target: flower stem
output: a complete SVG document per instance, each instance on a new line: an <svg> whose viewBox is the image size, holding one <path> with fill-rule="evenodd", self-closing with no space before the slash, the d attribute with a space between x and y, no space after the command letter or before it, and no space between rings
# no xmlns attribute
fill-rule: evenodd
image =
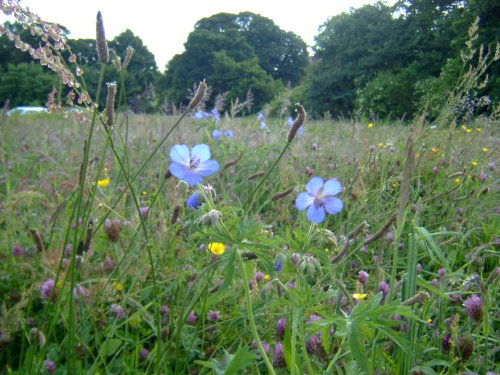
<svg viewBox="0 0 500 375"><path fill-rule="evenodd" d="M251 299L248 282L248 279L244 265L240 255L238 254L238 259L241 273L243 276L243 281L245 289L245 293L247 309L247 312L252 333L260 353L266 365L269 374L275 374L273 367L263 347L258 334L255 323L252 308Z"/></svg>
<svg viewBox="0 0 500 375"><path fill-rule="evenodd" d="M253 200L252 199L257 190L261 187L263 183L268 177L275 168L285 153L291 143L292 142L287 142L284 147L282 151L271 167L268 171L266 175L263 177L252 191L243 205L243 208L248 208L248 210L250 209L252 204L253 204ZM248 207L246 205L250 204Z"/></svg>

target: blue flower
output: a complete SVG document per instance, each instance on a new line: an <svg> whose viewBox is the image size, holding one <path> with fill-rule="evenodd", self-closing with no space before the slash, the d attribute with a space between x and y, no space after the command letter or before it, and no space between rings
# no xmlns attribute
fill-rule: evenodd
<svg viewBox="0 0 500 375"><path fill-rule="evenodd" d="M294 121L293 117L291 116L290 115L287 121L287 125L290 127L293 125Z"/></svg>
<svg viewBox="0 0 500 375"><path fill-rule="evenodd" d="M260 124L260 129L266 129L267 127L267 126L264 121L261 121Z"/></svg>
<svg viewBox="0 0 500 375"><path fill-rule="evenodd" d="M296 199L296 206L299 210L303 210L307 208L307 216L310 221L317 223L324 221L326 215L325 210L330 214L337 214L343 209L343 201L335 196L343 190L341 184L335 179L330 179L325 182L319 177L314 177L307 183L306 188L307 192L300 193Z"/></svg>
<svg viewBox="0 0 500 375"><path fill-rule="evenodd" d="M228 138L233 138L233 134L234 135L232 130L228 130L224 131L224 136Z"/></svg>
<svg viewBox="0 0 500 375"><path fill-rule="evenodd" d="M212 136L214 140L217 140L222 136L222 132L220 130L216 129L214 129L212 133Z"/></svg>
<svg viewBox="0 0 500 375"><path fill-rule="evenodd" d="M193 186L201 182L205 176L206 177L218 171L219 166L216 160L210 160L210 150L208 146L204 144L194 146L190 151L187 145L174 145L170 151L170 158L172 162L169 167L171 174L177 178L185 181L188 185Z"/></svg>
<svg viewBox="0 0 500 375"><path fill-rule="evenodd" d="M220 120L220 114L218 110L216 109L218 108L214 108L211 110L211 114L214 119L215 119L215 120L217 124Z"/></svg>
<svg viewBox="0 0 500 375"><path fill-rule="evenodd" d="M258 112L257 119L258 121L263 122L264 118L264 116L262 112Z"/></svg>
<svg viewBox="0 0 500 375"><path fill-rule="evenodd" d="M194 208L196 209L200 207L202 203L202 197L199 192L195 192L189 197L188 198L185 203L187 207Z"/></svg>
<svg viewBox="0 0 500 375"><path fill-rule="evenodd" d="M194 116L195 120L200 120L204 118L206 118L210 115L206 112L198 111L196 112L195 112Z"/></svg>

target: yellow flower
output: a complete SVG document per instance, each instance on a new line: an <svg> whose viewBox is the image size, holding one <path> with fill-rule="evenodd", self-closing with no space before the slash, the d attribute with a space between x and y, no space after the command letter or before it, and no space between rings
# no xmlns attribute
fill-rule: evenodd
<svg viewBox="0 0 500 375"><path fill-rule="evenodd" d="M478 132L482 132L482 129L479 127L478 127L476 129Z"/></svg>
<svg viewBox="0 0 500 375"><path fill-rule="evenodd" d="M397 188L398 184L397 186L397 183L394 182L391 184L392 188Z"/></svg>
<svg viewBox="0 0 500 375"><path fill-rule="evenodd" d="M225 249L225 247L223 243L213 242L208 245L208 249L214 254L216 255L220 255L224 253Z"/></svg>
<svg viewBox="0 0 500 375"><path fill-rule="evenodd" d="M118 282L117 281L114 285L114 289L119 292L123 291L124 288L122 283Z"/></svg>
<svg viewBox="0 0 500 375"><path fill-rule="evenodd" d="M461 181L461 179L459 178L455 178L454 182L456 183L460 183Z"/></svg>
<svg viewBox="0 0 500 375"><path fill-rule="evenodd" d="M355 293L353 294L353 298L359 301L360 301L364 300L367 296L367 294Z"/></svg>
<svg viewBox="0 0 500 375"><path fill-rule="evenodd" d="M378 147L382 147L385 145L382 143L378 143Z"/></svg>
<svg viewBox="0 0 500 375"><path fill-rule="evenodd" d="M426 321L427 324L431 324L432 323L432 319L430 318L429 317Z"/></svg>
<svg viewBox="0 0 500 375"><path fill-rule="evenodd" d="M108 185L110 181L110 178L108 177L102 180L98 180L97 185L100 187L104 187Z"/></svg>
<svg viewBox="0 0 500 375"><path fill-rule="evenodd" d="M485 153L489 152L489 148L485 147L484 148L483 146L482 151Z"/></svg>
<svg viewBox="0 0 500 375"><path fill-rule="evenodd" d="M432 154L433 153L436 153L440 150L438 148L434 147L431 149Z"/></svg>
<svg viewBox="0 0 500 375"><path fill-rule="evenodd" d="M270 279L270 275L268 274L264 274L263 278L264 278L265 281L268 281Z"/></svg>
<svg viewBox="0 0 500 375"><path fill-rule="evenodd" d="M474 161L473 161L470 163L474 166L477 166L478 164L478 162Z"/></svg>
<svg viewBox="0 0 500 375"><path fill-rule="evenodd" d="M473 130L469 128L466 128L466 132L468 133L472 133Z"/></svg>
<svg viewBox="0 0 500 375"><path fill-rule="evenodd" d="M148 195L148 192L147 191L143 191L141 194L144 196Z"/></svg>
<svg viewBox="0 0 500 375"><path fill-rule="evenodd" d="M372 123L368 123L367 127L370 128L371 128L375 125Z"/></svg>

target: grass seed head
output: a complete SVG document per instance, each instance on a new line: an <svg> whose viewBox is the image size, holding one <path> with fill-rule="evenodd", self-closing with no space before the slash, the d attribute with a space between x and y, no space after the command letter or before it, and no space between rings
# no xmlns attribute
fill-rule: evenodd
<svg viewBox="0 0 500 375"><path fill-rule="evenodd" d="M109 61L109 52L105 34L104 26L100 10L97 14L96 27L96 33L97 51L100 63L105 64Z"/></svg>

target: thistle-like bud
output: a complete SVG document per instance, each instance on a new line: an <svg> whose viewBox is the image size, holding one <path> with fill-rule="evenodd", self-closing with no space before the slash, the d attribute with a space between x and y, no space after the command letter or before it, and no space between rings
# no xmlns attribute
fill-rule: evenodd
<svg viewBox="0 0 500 375"><path fill-rule="evenodd" d="M207 88L207 85L205 81L201 81L199 85L195 94L193 98L190 102L189 105L189 109L193 109L194 108L200 103L204 96L205 92Z"/></svg>
<svg viewBox="0 0 500 375"><path fill-rule="evenodd" d="M178 220L181 209L181 206L177 205L174 209L171 218L171 224L175 224L177 221Z"/></svg>
<svg viewBox="0 0 500 375"><path fill-rule="evenodd" d="M97 51L100 63L105 64L109 61L109 54L108 47L105 35L104 26L100 10L97 14L96 29L96 33Z"/></svg>
<svg viewBox="0 0 500 375"><path fill-rule="evenodd" d="M321 273L321 265L318 260L317 261L314 257L307 255L305 255L302 260L299 266L300 272L306 275L311 276Z"/></svg>
<svg viewBox="0 0 500 375"><path fill-rule="evenodd" d="M126 50L126 55L123 64L122 68L125 70L126 70L132 58L135 51L133 47L129 46L128 46Z"/></svg>
<svg viewBox="0 0 500 375"><path fill-rule="evenodd" d="M37 229L33 229L29 231L29 232L36 246L38 252L43 252L45 251L45 247L43 243L42 239Z"/></svg>
<svg viewBox="0 0 500 375"><path fill-rule="evenodd" d="M306 118L306 113L302 105L298 105L297 112L298 114L288 134L288 142L292 142L295 137L297 133L299 128L301 127L304 122Z"/></svg>
<svg viewBox="0 0 500 375"><path fill-rule="evenodd" d="M114 103L116 95L117 89L117 84L114 82L110 82L112 83L107 83L108 90L106 104L105 113L107 118L106 123L108 127L112 126L114 122Z"/></svg>
<svg viewBox="0 0 500 375"><path fill-rule="evenodd" d="M116 242L118 241L121 229L121 224L120 220L116 219L112 220L108 219L106 219L104 225L104 230L106 234L111 241Z"/></svg>

